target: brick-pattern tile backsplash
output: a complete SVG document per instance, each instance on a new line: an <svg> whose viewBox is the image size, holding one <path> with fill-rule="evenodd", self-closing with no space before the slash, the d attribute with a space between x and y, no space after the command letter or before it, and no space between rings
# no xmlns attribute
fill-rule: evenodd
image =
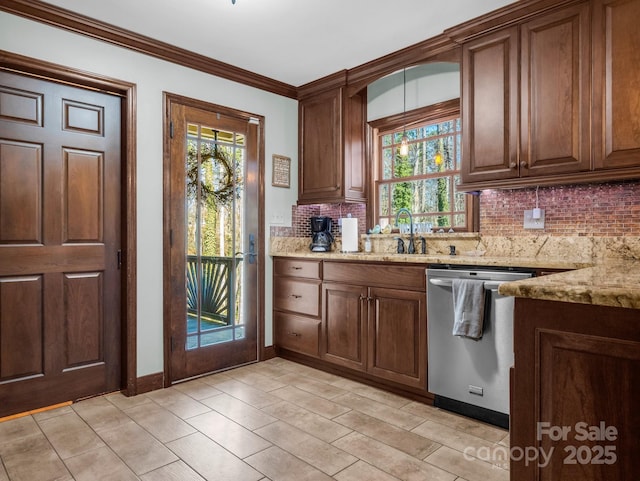
<svg viewBox="0 0 640 481"><path fill-rule="evenodd" d="M506 190L483 191L480 195L480 234L503 236L542 234L564 236L640 236L640 181L627 181L618 183L544 187L538 189L539 207L545 210L545 228L541 230L524 229L523 224L524 211L534 208L536 204L536 189Z"/></svg>
<svg viewBox="0 0 640 481"><path fill-rule="evenodd" d="M545 210L545 228L541 230L524 229L523 224L524 211L534 208L536 204L536 189L494 190L483 191L480 195L480 234L493 236L546 235L569 236L640 236L640 180L615 183L544 187L538 189L539 207ZM359 219L359 230L362 235L366 230L366 204L317 204L296 206L292 206L292 227L271 227L271 236L311 237L309 218L313 216L330 216L333 220L333 236L339 235L337 219L350 213Z"/></svg>
<svg viewBox="0 0 640 481"><path fill-rule="evenodd" d="M366 227L366 204L357 204L321 204L292 206L292 235L296 237L306 237L311 238L310 217L317 216L326 216L332 218L332 233L334 237L339 236L338 218L347 217L349 213L351 216L360 219L358 224L360 234L365 233Z"/></svg>

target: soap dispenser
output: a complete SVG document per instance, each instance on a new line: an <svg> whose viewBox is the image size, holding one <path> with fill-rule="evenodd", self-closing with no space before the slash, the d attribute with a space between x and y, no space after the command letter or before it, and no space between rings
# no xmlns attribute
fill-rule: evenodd
<svg viewBox="0 0 640 481"><path fill-rule="evenodd" d="M367 253L371 253L372 251L372 247L371 240L369 235L367 235L365 239L364 247L364 251Z"/></svg>

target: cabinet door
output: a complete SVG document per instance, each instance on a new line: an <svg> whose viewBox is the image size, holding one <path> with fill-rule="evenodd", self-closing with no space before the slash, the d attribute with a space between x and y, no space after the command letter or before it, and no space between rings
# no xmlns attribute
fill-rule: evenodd
<svg viewBox="0 0 640 481"><path fill-rule="evenodd" d="M323 301L324 299L321 357L326 360L336 364L360 370L366 370L366 319L367 289L364 287L344 284L324 283L323 288Z"/></svg>
<svg viewBox="0 0 640 481"><path fill-rule="evenodd" d="M368 371L376 376L417 388L426 389L427 358L426 311L426 293L392 289L370 288L369 315Z"/></svg>
<svg viewBox="0 0 640 481"><path fill-rule="evenodd" d="M599 0L594 2L594 23L593 38L594 60L593 66L594 80L594 110L593 126L594 134L594 157L596 169L607 169L640 166L640 29L638 23L640 16L640 0Z"/></svg>
<svg viewBox="0 0 640 481"><path fill-rule="evenodd" d="M318 202L324 202L340 199L342 195L343 169L343 161L342 148L343 144L342 129L342 89L334 89L301 101L299 105L299 156L300 160L299 169L299 201L303 203Z"/></svg>
<svg viewBox="0 0 640 481"><path fill-rule="evenodd" d="M570 172L586 171L590 169L590 92L591 80L589 3L583 3L533 20L521 26L521 108L520 121L521 131L520 176L539 176Z"/></svg>
<svg viewBox="0 0 640 481"><path fill-rule="evenodd" d="M461 177L463 183L515 178L519 175L517 152L518 128L518 33L517 26L484 36L463 46L462 84L463 157Z"/></svg>

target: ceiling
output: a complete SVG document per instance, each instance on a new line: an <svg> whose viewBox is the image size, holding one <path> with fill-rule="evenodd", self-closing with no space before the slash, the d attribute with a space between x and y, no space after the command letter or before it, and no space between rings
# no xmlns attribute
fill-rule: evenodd
<svg viewBox="0 0 640 481"><path fill-rule="evenodd" d="M234 5L231 0L112 0L98 1L76 0L47 0L46 2L87 16L265 76L296 87L341 70L352 68L440 34L446 29L513 2L508 0L334 0L236 0Z"/></svg>

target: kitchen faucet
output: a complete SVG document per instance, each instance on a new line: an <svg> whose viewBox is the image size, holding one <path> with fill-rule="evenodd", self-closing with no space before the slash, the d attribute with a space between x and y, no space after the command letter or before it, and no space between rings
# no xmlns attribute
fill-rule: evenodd
<svg viewBox="0 0 640 481"><path fill-rule="evenodd" d="M405 213L409 216L410 232L410 236L409 243L407 251L409 254L413 254L416 252L415 249L413 226L412 215L408 208L400 208L396 215L396 219L395 223L399 226L398 220L399 220L401 214Z"/></svg>

